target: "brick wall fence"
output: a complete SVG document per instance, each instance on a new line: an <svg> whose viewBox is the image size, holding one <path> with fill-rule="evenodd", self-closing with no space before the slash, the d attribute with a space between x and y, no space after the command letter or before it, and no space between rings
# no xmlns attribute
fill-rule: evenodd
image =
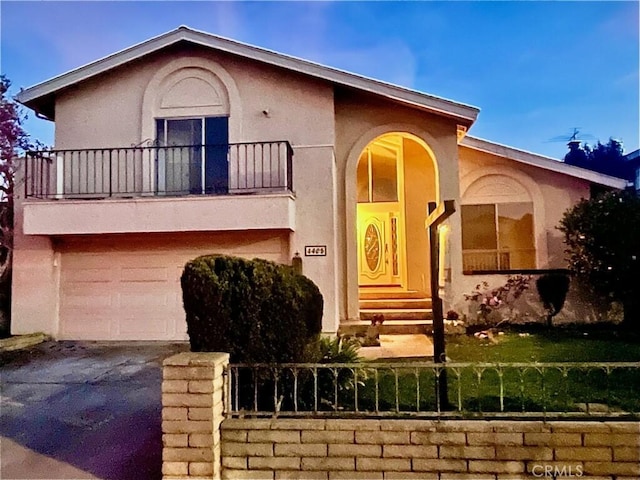
<svg viewBox="0 0 640 480"><path fill-rule="evenodd" d="M229 358L226 354L211 353L205 354L183 353L165 360L163 388L163 480L206 479L279 479L454 480L499 480L569 478L596 480L640 480L640 422L561 421L435 420L321 419L227 419L223 421L223 394L222 371Z"/></svg>

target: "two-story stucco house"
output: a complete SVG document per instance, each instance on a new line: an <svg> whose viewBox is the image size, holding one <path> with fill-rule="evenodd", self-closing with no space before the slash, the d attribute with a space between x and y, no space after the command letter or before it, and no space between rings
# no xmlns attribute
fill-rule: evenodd
<svg viewBox="0 0 640 480"><path fill-rule="evenodd" d="M446 305L455 305L482 274L563 267L563 245L556 226L564 210L589 193L592 183L622 189L626 181L569 166L548 158L464 135L476 121L477 108L182 27L22 91L17 100L55 123L55 151L28 154L23 169L24 187L16 204L12 333L42 331L61 339L186 339L186 330L179 279L185 261L205 253L225 253L289 263L297 253L302 257L303 272L317 283L325 298L323 330L332 333L386 307L388 322L428 324L431 262L440 261L440 285ZM427 204L454 201L455 211L440 228L440 258L430 258Z"/></svg>

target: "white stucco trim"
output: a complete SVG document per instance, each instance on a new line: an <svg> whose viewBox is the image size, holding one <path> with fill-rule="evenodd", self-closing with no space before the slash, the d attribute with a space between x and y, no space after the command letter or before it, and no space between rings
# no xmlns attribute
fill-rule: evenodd
<svg viewBox="0 0 640 480"><path fill-rule="evenodd" d="M585 180L602 185L620 189L626 188L627 184L626 180L570 165L553 158L518 149L512 147L467 135L461 140L460 145L480 151L496 155L525 164L541 168L547 170Z"/></svg>
<svg viewBox="0 0 640 480"><path fill-rule="evenodd" d="M542 191L537 183L530 177L524 173L512 168L496 167L479 167L466 174L460 181L461 201L461 205L473 203L473 201L466 196L469 189L476 181L489 176L498 176L505 177L518 184L527 191L533 204L534 242L536 253L536 268L545 268L548 263L548 251L546 239L546 215L545 200ZM504 202L504 197L496 197L494 202L487 201L487 203L499 203Z"/></svg>
<svg viewBox="0 0 640 480"><path fill-rule="evenodd" d="M37 111L41 108L43 97L51 96L58 91L181 41L188 42L290 70L324 80L376 94L411 106L456 119L463 124L469 127L476 119L480 109L472 106L384 82L283 54L181 26L176 29L125 49L26 89L19 93L16 98L21 103Z"/></svg>
<svg viewBox="0 0 640 480"><path fill-rule="evenodd" d="M344 250L346 270L347 319L357 319L359 314L358 276L357 255L357 202L357 166L361 153L367 145L380 136L387 134L408 134L425 148L434 163L436 191L436 198L440 201L440 170L437 159L446 158L444 148L437 139L428 132L411 124L394 123L375 127L362 134L352 146L348 154L344 172L345 184L345 229L346 237L345 242L346 246Z"/></svg>
<svg viewBox="0 0 640 480"><path fill-rule="evenodd" d="M295 231L296 207L295 197L288 192L259 195L192 196L159 198L140 197L136 198L87 200L82 202L76 200L32 201L24 202L24 213L23 228L26 235L50 236L119 234L173 232L205 232L271 230L284 230ZM244 212L236 216L235 212Z"/></svg>

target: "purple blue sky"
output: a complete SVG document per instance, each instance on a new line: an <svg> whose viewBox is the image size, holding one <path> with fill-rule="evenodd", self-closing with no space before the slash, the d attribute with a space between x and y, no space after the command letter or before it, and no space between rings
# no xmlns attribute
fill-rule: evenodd
<svg viewBox="0 0 640 480"><path fill-rule="evenodd" d="M639 2L541 2L303 2L26 2L0 1L1 27L0 70L12 80L15 92L172 29L180 24L479 107L482 111L470 134L560 159L567 150L564 141L550 141L560 136L568 137L576 126L590 144L613 136L623 141L626 152L639 148ZM25 126L33 137L53 145L53 124L30 116Z"/></svg>

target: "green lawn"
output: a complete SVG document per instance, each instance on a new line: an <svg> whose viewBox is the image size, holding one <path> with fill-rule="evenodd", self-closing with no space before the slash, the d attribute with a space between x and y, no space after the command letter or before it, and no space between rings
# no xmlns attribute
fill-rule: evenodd
<svg viewBox="0 0 640 480"><path fill-rule="evenodd" d="M478 412L576 412L587 408L591 411L600 409L640 413L640 368L614 368L586 366L572 367L541 367L535 363L576 362L640 362L640 337L603 331L555 331L526 334L508 333L483 340L467 336L452 336L447 338L447 355L450 363L473 363L469 366L447 370L448 397L452 408L471 415ZM398 363L396 368L378 372L378 387L377 402L379 410L432 411L436 409L435 388L435 374L428 370L416 370ZM359 404L368 410L376 409L375 379L370 376L358 395ZM529 363L526 368L479 366L484 363ZM344 404L354 404L345 391Z"/></svg>
<svg viewBox="0 0 640 480"><path fill-rule="evenodd" d="M447 357L453 362L636 362L640 361L640 336L620 333L585 329L585 331L577 330L566 331L556 330L528 334L510 333L495 336L493 340L480 340L471 336L448 336L446 343Z"/></svg>

